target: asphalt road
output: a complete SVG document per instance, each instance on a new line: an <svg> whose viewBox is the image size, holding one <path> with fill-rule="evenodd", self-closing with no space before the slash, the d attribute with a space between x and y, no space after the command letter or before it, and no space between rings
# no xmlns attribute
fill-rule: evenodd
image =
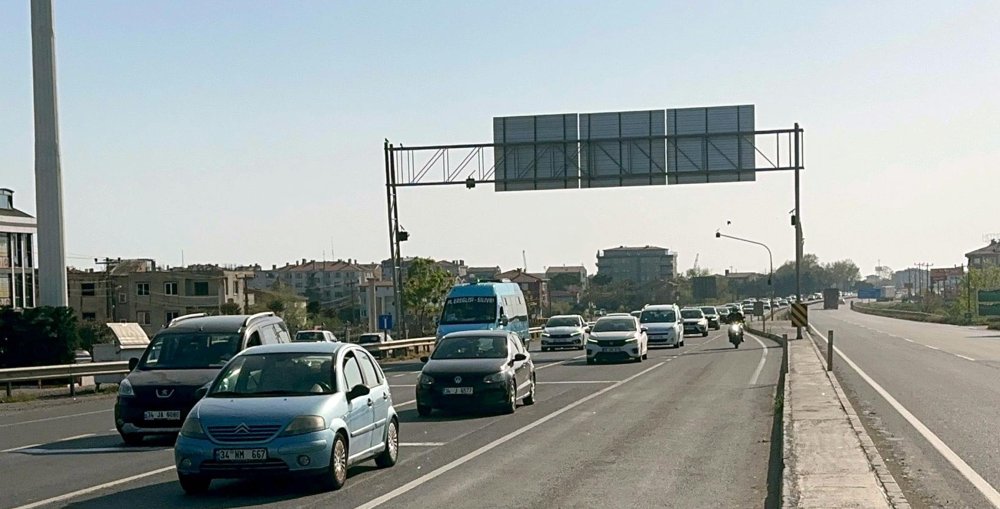
<svg viewBox="0 0 1000 509"><path fill-rule="evenodd" d="M981 508L993 506L971 479L978 475L988 484L985 491L1000 489L1000 435L996 432L1000 419L1000 332L982 328L920 323L862 314L845 309L826 311L815 307L810 310L810 321L824 334L831 329L835 332L835 345L914 418L909 420L854 369L840 358L834 360L835 372L907 498L914 507L958 507ZM972 472L964 471L947 460L944 448L950 449ZM930 438L917 430L923 425L934 436ZM818 344L825 350L825 341Z"/></svg>
<svg viewBox="0 0 1000 509"><path fill-rule="evenodd" d="M394 400L401 417L401 459L395 467L380 471L370 462L351 469L347 486L338 492L318 493L305 481L215 481L209 494L197 497L183 495L172 468L172 439L150 442L141 448L125 448L112 430L111 400L97 401L0 416L0 464L3 474L0 507L23 507L32 504L89 508L220 507L493 507L763 507L766 499L774 396L780 361L780 347L767 339L749 339L737 351L727 343L724 330L706 338L689 337L684 348L651 350L647 362L587 366L580 351L534 353L538 383L536 405L519 407L514 415L436 413L429 418L417 417L412 401L418 363L386 365Z"/></svg>

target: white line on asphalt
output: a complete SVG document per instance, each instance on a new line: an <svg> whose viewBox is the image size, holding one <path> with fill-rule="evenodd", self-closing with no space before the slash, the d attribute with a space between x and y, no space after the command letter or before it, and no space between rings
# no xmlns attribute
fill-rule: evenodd
<svg viewBox="0 0 1000 509"><path fill-rule="evenodd" d="M406 372L392 375L391 378L396 378L405 376L419 373L421 371L415 371L411 372Z"/></svg>
<svg viewBox="0 0 1000 509"><path fill-rule="evenodd" d="M535 371L548 368L553 366L565 364L571 361L586 357L586 353L563 361L548 364L535 368Z"/></svg>
<svg viewBox="0 0 1000 509"><path fill-rule="evenodd" d="M0 428L9 427L19 425L30 424L70 418L114 411L111 409L105 409L96 411L60 416L12 423L4 424L0 424Z"/></svg>
<svg viewBox="0 0 1000 509"><path fill-rule="evenodd" d="M79 490L55 497L42 500L14 508L15 509L31 509L59 502L105 489L127 483L136 480L166 472L174 469L174 466L167 467L140 474L106 483Z"/></svg>
<svg viewBox="0 0 1000 509"><path fill-rule="evenodd" d="M632 380L648 373L662 366L664 362L655 365L612 385L569 404L551 413L485 445L453 461L360 506L356 509L372 509L412 490L427 482L432 480L521 435L592 399L596 398Z"/></svg>
<svg viewBox="0 0 1000 509"><path fill-rule="evenodd" d="M36 448L21 449L19 452L31 455L59 455L82 454L107 453L148 451L156 451L165 449L165 447L126 447L117 447L76 448L58 449Z"/></svg>
<svg viewBox="0 0 1000 509"><path fill-rule="evenodd" d="M756 385L760 374L765 364L767 355L768 349L764 343L760 339L753 335L749 335L759 343L763 349L761 357L757 367L750 381L750 385Z"/></svg>
<svg viewBox="0 0 1000 509"><path fill-rule="evenodd" d="M579 381L557 381L537 382L538 385L561 384L599 384L616 383L619 381L611 380L581 380Z"/></svg>
<svg viewBox="0 0 1000 509"><path fill-rule="evenodd" d="M966 360L975 362L977 360L975 359L964 355L958 354L953 354L955 355Z"/></svg>
<svg viewBox="0 0 1000 509"><path fill-rule="evenodd" d="M911 339L903 337L901 338L911 343L915 343L915 341Z"/></svg>
<svg viewBox="0 0 1000 509"><path fill-rule="evenodd" d="M434 447L443 446L447 444L443 442L400 442L398 445L401 447Z"/></svg>
<svg viewBox="0 0 1000 509"><path fill-rule="evenodd" d="M416 400L414 398L413 400L409 400L401 403L395 404L394 402L393 406L395 407L399 407L415 403Z"/></svg>
<svg viewBox="0 0 1000 509"><path fill-rule="evenodd" d="M42 445L44 445L40 443L36 444L33 444L7 449L0 451L0 453L5 453L14 452L22 450L28 449Z"/></svg>
<svg viewBox="0 0 1000 509"><path fill-rule="evenodd" d="M995 507L1000 507L1000 493L958 455L923 423L849 358L836 345L833 350L853 369L905 419L950 463ZM824 335L810 323L810 326L820 338L826 342Z"/></svg>
<svg viewBox="0 0 1000 509"><path fill-rule="evenodd" d="M926 347L935 350L940 350L940 348L935 346L927 345L923 345Z"/></svg>
<svg viewBox="0 0 1000 509"><path fill-rule="evenodd" d="M96 435L96 433L86 433L88 434L83 434L69 437L60 439L55 442L62 442L77 439L90 437Z"/></svg>
<svg viewBox="0 0 1000 509"><path fill-rule="evenodd" d="M392 384L388 386L391 387L415 387L415 384Z"/></svg>

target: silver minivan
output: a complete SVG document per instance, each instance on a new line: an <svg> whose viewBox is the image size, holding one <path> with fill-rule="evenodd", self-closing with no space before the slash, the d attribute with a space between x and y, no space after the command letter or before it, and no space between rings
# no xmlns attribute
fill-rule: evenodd
<svg viewBox="0 0 1000 509"><path fill-rule="evenodd" d="M679 307L675 304L648 305L643 309L639 318L641 325L646 328L649 346L666 346L678 348L684 346L683 321Z"/></svg>

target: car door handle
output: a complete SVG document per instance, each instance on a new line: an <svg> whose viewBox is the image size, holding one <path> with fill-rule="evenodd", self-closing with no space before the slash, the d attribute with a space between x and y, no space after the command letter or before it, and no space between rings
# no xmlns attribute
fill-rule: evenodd
<svg viewBox="0 0 1000 509"><path fill-rule="evenodd" d="M383 400L387 400L389 396L388 393L389 392L383 392Z"/></svg>
<svg viewBox="0 0 1000 509"><path fill-rule="evenodd" d="M373 406L373 402L371 398L368 398L367 402L367 406L371 407Z"/></svg>

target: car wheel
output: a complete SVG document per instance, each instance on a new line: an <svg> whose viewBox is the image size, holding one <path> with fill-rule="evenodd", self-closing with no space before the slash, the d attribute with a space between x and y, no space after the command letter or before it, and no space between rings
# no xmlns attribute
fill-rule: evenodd
<svg viewBox="0 0 1000 509"><path fill-rule="evenodd" d="M419 416L423 417L427 417L431 415L432 411L432 407L424 405L417 404L417 412Z"/></svg>
<svg viewBox="0 0 1000 509"><path fill-rule="evenodd" d="M330 463L328 470L324 475L322 484L325 489L330 490L338 490L343 487L347 479L347 445L343 435L337 432L333 445Z"/></svg>
<svg viewBox="0 0 1000 509"><path fill-rule="evenodd" d="M679 347L681 347L685 346L685 342L682 340L681 342L680 340Z"/></svg>
<svg viewBox="0 0 1000 509"><path fill-rule="evenodd" d="M143 436L139 434L131 434L121 433L121 436L126 446L138 446L142 445L143 441Z"/></svg>
<svg viewBox="0 0 1000 509"><path fill-rule="evenodd" d="M588 365L592 365L596 363L595 359L587 357L586 362Z"/></svg>
<svg viewBox="0 0 1000 509"><path fill-rule="evenodd" d="M181 486L185 493L191 495L205 493L210 488L211 478L194 475L178 474L178 479Z"/></svg>
<svg viewBox="0 0 1000 509"><path fill-rule="evenodd" d="M708 332L706 329L706 331L702 333L702 337L706 337L708 336Z"/></svg>
<svg viewBox="0 0 1000 509"><path fill-rule="evenodd" d="M516 410L517 405L516 390L516 382L512 382L509 388L508 393L508 401L503 405L502 410L504 414L513 414Z"/></svg>
<svg viewBox="0 0 1000 509"><path fill-rule="evenodd" d="M387 428L386 435L385 450L375 458L376 465L381 468L386 468L394 466L397 463L399 442L398 441L398 425L396 419L391 419Z"/></svg>
<svg viewBox="0 0 1000 509"><path fill-rule="evenodd" d="M532 377L529 392L523 399L522 402L526 405L533 405L535 402L535 396L536 384L535 377L533 374Z"/></svg>

